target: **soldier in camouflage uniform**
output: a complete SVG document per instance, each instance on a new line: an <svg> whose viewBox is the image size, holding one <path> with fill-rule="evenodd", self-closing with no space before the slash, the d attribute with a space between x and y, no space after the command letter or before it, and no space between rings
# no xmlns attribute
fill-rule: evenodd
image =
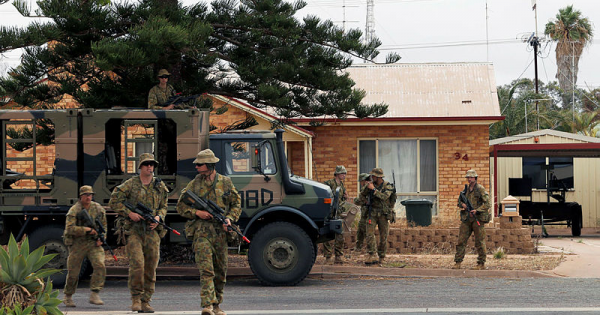
<svg viewBox="0 0 600 315"><path fill-rule="evenodd" d="M122 227L126 236L126 247L129 260L129 279L128 284L132 298L131 310L143 313L153 313L154 309L149 304L155 289L156 274L159 258L160 239L166 234L166 229L156 223L147 222L138 214L127 209L122 203L126 201L135 206L140 202L154 211L154 218L159 221L164 221L167 211L167 202L168 190L166 186L160 179L153 176L154 170L158 163L150 153L142 153L139 158L139 165L140 175L134 176L115 188L111 196L109 206L122 217Z"/></svg>
<svg viewBox="0 0 600 315"><path fill-rule="evenodd" d="M490 216L489 212L490 206L490 199L488 193L482 185L477 183L478 176L475 170L470 170L465 174L469 185L466 193L466 197L470 202L473 208L472 212L467 211L467 205L459 200L457 206L461 209L460 214L461 222L456 250L454 269L460 269L463 260L465 255L465 249L469 237L473 232L475 240L475 246L478 253L477 266L472 269L481 270L485 269L486 255L486 246L485 242L486 236L485 228L484 224L490 221Z"/></svg>
<svg viewBox="0 0 600 315"><path fill-rule="evenodd" d="M366 236L368 257L364 263L368 265L384 262L387 250L387 239L389 231L389 224L388 219L389 211L392 211L388 205L390 196L393 192L393 185L383 180L384 174L382 168L374 168L370 173L373 182L368 182L361 192L362 199L361 206L368 205L367 202L371 201L371 213L366 215L367 219ZM379 259L375 256L376 243L375 238L375 229L376 225L379 229L379 244L377 247L377 252Z"/></svg>
<svg viewBox="0 0 600 315"><path fill-rule="evenodd" d="M366 233L367 219L367 214L368 208L366 205L366 199L363 195L359 194L354 200L354 205L361 205L361 215L360 220L358 226L356 237L356 244L354 250L355 253L362 251L364 241ZM361 192L365 187L367 183L371 181L370 174L366 173L361 173L358 178Z"/></svg>
<svg viewBox="0 0 600 315"><path fill-rule="evenodd" d="M349 231L354 217L355 217L359 210L355 205L348 201L347 202L348 196L344 183L347 172L344 166L338 164L334 172L334 178L323 183L329 186L334 194L335 194L337 188L340 187L339 202L337 218L344 218L345 230ZM335 239L336 240L323 243L323 252L326 259L324 264L331 264L332 262L331 255L332 257L332 243L334 243L335 264L343 264L345 261L343 257L344 243L344 234L336 234ZM349 216L350 220L345 220Z"/></svg>
<svg viewBox="0 0 600 315"><path fill-rule="evenodd" d="M227 226L237 221L241 213L241 198L229 177L219 174L215 170L215 165L219 160L209 148L198 153L197 157L194 162L198 175L186 187L182 192L189 190L198 196L214 202L225 211L227 225L223 225L215 219L206 211L196 209L187 205L179 199L177 206L178 213L189 220L186 225L186 236L193 239L193 247L195 254L195 260L200 272L201 288L201 297L202 315L226 315L219 305L223 302L223 295L226 278L228 258L227 253Z"/></svg>
<svg viewBox="0 0 600 315"><path fill-rule="evenodd" d="M167 83L170 76L170 73L165 69L161 69L158 74L159 84L152 87L149 92L148 99L148 108L150 109L169 110L174 108L173 104L163 107L159 104L164 104L169 98L176 95L175 88L174 90L173 86Z"/></svg>
<svg viewBox="0 0 600 315"><path fill-rule="evenodd" d="M65 298L64 302L67 307L75 307L72 297L76 290L80 271L83 260L87 257L93 266L93 271L90 283L91 294L89 299L89 303L97 305L104 305L103 301L99 298L99 293L103 288L106 274L104 250L97 231L96 220L102 223L106 231L107 222L104 208L99 203L92 201L94 193L91 186L86 185L79 188L79 201L68 210L66 221L64 235L64 243L68 246L69 252L67 263L68 272L64 289Z"/></svg>

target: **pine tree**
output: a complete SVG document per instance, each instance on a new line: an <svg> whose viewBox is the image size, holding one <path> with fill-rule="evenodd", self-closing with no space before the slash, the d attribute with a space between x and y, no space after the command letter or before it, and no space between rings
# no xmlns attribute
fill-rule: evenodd
<svg viewBox="0 0 600 315"><path fill-rule="evenodd" d="M351 115L359 117L378 117L387 111L386 104L363 104L364 91L354 88L354 82L343 71L357 58L372 61L378 54L377 48L381 43L377 38L367 44L361 42L362 33L356 29L345 32L330 21L311 16L299 20L294 15L307 4L302 1L291 3L280 0L214 0L211 4L201 3L186 7L173 0L142 0L138 2L109 2L105 0L39 0L39 14L51 18L52 22L35 24L25 29L0 28L0 52L22 47L26 48L21 66L10 71L11 75L0 79L0 93L22 105L39 108L57 102L68 93L85 108L102 108L121 106L146 108L148 89L157 83L156 76L159 69L165 68L173 74L168 82L185 95L208 93L243 99L260 108L270 107L283 118L329 116L342 118ZM401 57L390 53L386 62L396 62ZM46 79L49 84L39 84Z"/></svg>

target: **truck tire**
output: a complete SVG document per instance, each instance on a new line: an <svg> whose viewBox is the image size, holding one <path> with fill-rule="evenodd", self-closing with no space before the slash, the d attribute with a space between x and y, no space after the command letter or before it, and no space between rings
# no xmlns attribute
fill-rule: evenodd
<svg viewBox="0 0 600 315"><path fill-rule="evenodd" d="M572 217L571 224L572 236L579 236L581 235L582 223L582 214L581 209L577 209L576 211L575 209Z"/></svg>
<svg viewBox="0 0 600 315"><path fill-rule="evenodd" d="M249 248L248 261L253 272L262 284L273 286L290 286L295 285L302 281L308 274L312 268L316 257L315 247L313 241L303 229L294 224L286 222L274 222L265 226L255 234Z"/></svg>
<svg viewBox="0 0 600 315"><path fill-rule="evenodd" d="M56 254L58 255L43 267L46 268L52 268L59 269L62 271L50 276L55 288L62 288L65 284L67 273L66 267L67 267L68 250L67 246L63 243L62 237L64 229L62 226L52 225L49 226L41 227L30 233L29 239L30 249L33 250L41 246L45 246L45 254Z"/></svg>

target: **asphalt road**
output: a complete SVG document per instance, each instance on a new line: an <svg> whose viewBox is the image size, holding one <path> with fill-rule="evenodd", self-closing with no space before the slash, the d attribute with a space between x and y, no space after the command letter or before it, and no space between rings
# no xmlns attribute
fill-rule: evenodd
<svg viewBox="0 0 600 315"><path fill-rule="evenodd" d="M307 279L296 287L263 287L255 279L240 279L229 282L225 289L225 300L222 307L229 315L242 314L408 314L412 313L465 314L473 313L500 314L544 314L548 313L561 314L597 314L600 310L598 295L600 291L600 279L547 278L513 279L466 278L368 278ZM158 282L152 304L159 314L200 314L199 293L199 283L195 280L165 280ZM77 307L73 309L60 308L68 315L89 314L127 314L131 303L126 280L109 280L101 296L105 302L105 306L95 306L87 303L88 293L88 283L83 281L74 297Z"/></svg>

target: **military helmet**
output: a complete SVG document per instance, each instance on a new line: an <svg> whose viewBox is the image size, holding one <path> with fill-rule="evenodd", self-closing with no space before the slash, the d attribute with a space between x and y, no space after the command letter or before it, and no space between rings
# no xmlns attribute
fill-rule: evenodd
<svg viewBox="0 0 600 315"><path fill-rule="evenodd" d="M335 170L334 175L341 174L347 174L347 172L344 166L342 165L338 165Z"/></svg>
<svg viewBox="0 0 600 315"><path fill-rule="evenodd" d="M152 162L155 164L155 168L159 163L154 159L154 155L150 153L142 153L139 157L139 164L138 168L141 168L142 164L143 164L146 162Z"/></svg>
<svg viewBox="0 0 600 315"><path fill-rule="evenodd" d="M472 169L467 171L465 176L466 178L471 177L477 178L478 176L475 170Z"/></svg>
<svg viewBox="0 0 600 315"><path fill-rule="evenodd" d="M367 173L361 173L358 177L358 181L368 180L369 177L371 175Z"/></svg>
<svg viewBox="0 0 600 315"><path fill-rule="evenodd" d="M220 159L215 156L212 150L208 149L207 149L200 151L197 155L196 159L192 162L195 164L213 163L217 163Z"/></svg>
<svg viewBox="0 0 600 315"><path fill-rule="evenodd" d="M160 69L157 76L159 77L164 76L170 76L171 74L165 69Z"/></svg>
<svg viewBox="0 0 600 315"><path fill-rule="evenodd" d="M383 170L380 168L373 168L371 172L370 171L370 175L377 177L379 177L383 178L384 176Z"/></svg>
<svg viewBox="0 0 600 315"><path fill-rule="evenodd" d="M83 185L85 186L81 186L79 190L79 196L83 195L84 194L96 194L93 191L92 187L88 185Z"/></svg>

